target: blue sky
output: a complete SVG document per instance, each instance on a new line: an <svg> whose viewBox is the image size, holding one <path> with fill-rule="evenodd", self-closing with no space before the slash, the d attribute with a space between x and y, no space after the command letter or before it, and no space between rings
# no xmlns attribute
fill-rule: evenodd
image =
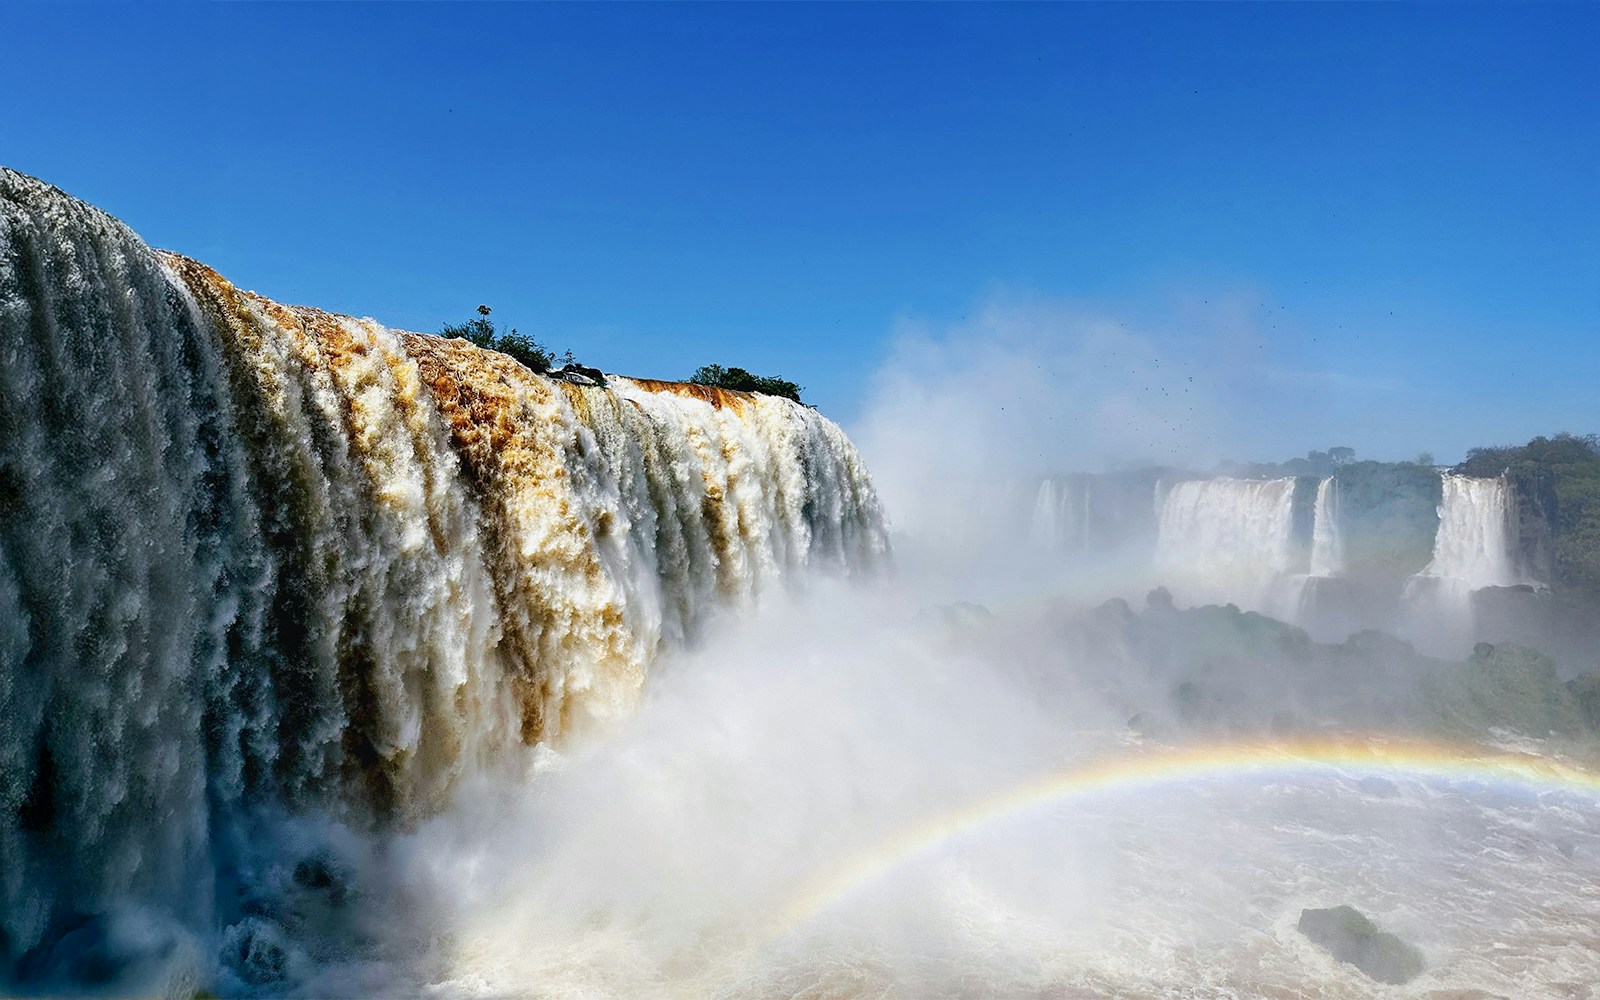
<svg viewBox="0 0 1600 1000"><path fill-rule="evenodd" d="M986 346L980 317L1005 308L1049 360L1075 357L1073 316L1125 323L1166 366L1202 383L1238 457L1275 458L1342 441L1372 455L1457 457L1469 445L1600 426L1600 78L1600 6L728 5L0 6L0 162L41 177L120 216L152 243L198 256L245 288L429 332L487 302L499 317L608 370L672 378L710 360L793 377L826 412L854 422L911 340L941 342L952 365Z"/></svg>

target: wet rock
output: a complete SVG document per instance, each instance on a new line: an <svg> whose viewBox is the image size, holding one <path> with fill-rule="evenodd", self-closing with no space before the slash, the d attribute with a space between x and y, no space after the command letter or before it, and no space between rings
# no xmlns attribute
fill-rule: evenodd
<svg viewBox="0 0 1600 1000"><path fill-rule="evenodd" d="M1393 781L1377 776L1369 776L1358 781L1357 786L1362 792L1376 797L1385 798L1398 797L1401 793L1401 789Z"/></svg>
<svg viewBox="0 0 1600 1000"><path fill-rule="evenodd" d="M1422 973L1424 966L1420 951L1391 933L1382 931L1366 917L1351 906L1343 905L1331 908L1303 910L1298 923L1298 931L1338 959L1353 965L1375 981L1391 984L1405 984Z"/></svg>
<svg viewBox="0 0 1600 1000"><path fill-rule="evenodd" d="M260 986L282 982L287 977L290 961L287 943L281 930L275 923L258 917L249 917L228 927L224 933L223 960L242 981L253 986Z"/></svg>
<svg viewBox="0 0 1600 1000"><path fill-rule="evenodd" d="M296 864L292 876L294 883L304 889L325 894L329 902L338 905L346 901L349 888L349 876L329 854L316 854L303 859Z"/></svg>
<svg viewBox="0 0 1600 1000"><path fill-rule="evenodd" d="M913 619L915 624L922 626L939 626L958 629L976 626L992 622L995 617L991 611L983 605L964 601L958 601L949 604L930 606L919 609Z"/></svg>
<svg viewBox="0 0 1600 1000"><path fill-rule="evenodd" d="M1566 686L1578 708L1585 730L1591 734L1600 734L1600 674L1586 673L1567 681Z"/></svg>
<svg viewBox="0 0 1600 1000"><path fill-rule="evenodd" d="M548 373L551 377L560 379L576 385L606 386L607 382L605 375L598 369L573 363L569 363L558 369L554 369Z"/></svg>
<svg viewBox="0 0 1600 1000"><path fill-rule="evenodd" d="M1583 708L1571 685L1561 682L1555 661L1536 649L1520 645L1479 643L1472 657L1462 664L1447 664L1425 674L1420 683L1427 711L1442 728L1474 735L1501 728L1540 738L1555 734L1574 734L1584 731Z"/></svg>
<svg viewBox="0 0 1600 1000"><path fill-rule="evenodd" d="M1126 600L1119 598L1110 598L1092 611L1093 615L1098 619L1123 627L1134 621L1137 617Z"/></svg>
<svg viewBox="0 0 1600 1000"><path fill-rule="evenodd" d="M1152 714L1147 711L1139 711L1127 720L1127 728L1141 737L1148 739L1159 738L1163 733L1163 728Z"/></svg>
<svg viewBox="0 0 1600 1000"><path fill-rule="evenodd" d="M133 909L117 913L88 915L74 914L60 920L46 941L22 956L16 971L19 980L37 985L70 984L110 995L170 994L169 987L180 990L196 980L200 958L187 934L162 916Z"/></svg>

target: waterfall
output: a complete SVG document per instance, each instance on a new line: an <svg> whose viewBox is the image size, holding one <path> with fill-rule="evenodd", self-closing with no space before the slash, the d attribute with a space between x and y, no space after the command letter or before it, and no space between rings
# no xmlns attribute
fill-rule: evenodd
<svg viewBox="0 0 1600 1000"><path fill-rule="evenodd" d="M1443 473L1439 520L1431 559L1422 572L1407 581L1404 596L1405 630L1418 644L1441 654L1455 654L1470 646L1474 636L1473 592L1486 587L1515 585L1524 582L1518 571L1514 547L1513 500L1510 484L1505 477L1479 478Z"/></svg>
<svg viewBox="0 0 1600 1000"><path fill-rule="evenodd" d="M1337 481L1332 476L1321 479L1316 494L1313 521L1313 533L1309 572L1312 577L1335 577L1342 573L1344 566L1344 553L1339 520L1339 497Z"/></svg>
<svg viewBox="0 0 1600 1000"><path fill-rule="evenodd" d="M1154 565L1161 577L1183 599L1194 602L1230 602L1260 610L1268 606L1275 582L1292 567L1294 478L1259 481L1221 478L1180 482L1172 487L1162 507Z"/></svg>
<svg viewBox="0 0 1600 1000"><path fill-rule="evenodd" d="M1350 605L1348 581L1341 579L1345 572L1345 552L1341 524L1339 484L1336 478L1328 476L1318 482L1312 513L1309 560L1306 574L1297 574L1286 579L1277 606L1286 619L1298 624L1320 641L1339 641L1360 628L1360 617Z"/></svg>
<svg viewBox="0 0 1600 1000"><path fill-rule="evenodd" d="M1063 548L1064 522L1070 522L1070 517L1063 517L1063 489L1054 479L1048 477L1041 481L1037 494L1030 524L1030 535L1035 544L1049 552L1055 552Z"/></svg>
<svg viewBox="0 0 1600 1000"><path fill-rule="evenodd" d="M1068 478L1052 478L1043 479L1038 491L1030 527L1032 540L1045 552L1054 555L1084 555L1092 546L1091 521L1091 492L1087 484Z"/></svg>
<svg viewBox="0 0 1600 1000"><path fill-rule="evenodd" d="M232 962L255 947L241 928L271 912L243 884L283 866L250 851L284 817L317 816L357 829L408 823L443 806L466 778L493 768L522 768L536 744L563 740L631 708L660 650L691 641L715 608L744 605L811 569L864 574L887 562L887 533L866 468L840 429L804 405L766 396L615 377L603 388L541 378L498 352L261 298L187 258L152 251L122 224L36 180L0 168L0 718L0 981L83 976L130 911L150 926L233 942Z"/></svg>
<svg viewBox="0 0 1600 1000"><path fill-rule="evenodd" d="M1456 581L1473 590L1491 586L1511 586L1522 582L1517 571L1513 540L1511 489L1505 477L1482 479L1445 473L1442 478L1442 497L1432 559L1420 575Z"/></svg>

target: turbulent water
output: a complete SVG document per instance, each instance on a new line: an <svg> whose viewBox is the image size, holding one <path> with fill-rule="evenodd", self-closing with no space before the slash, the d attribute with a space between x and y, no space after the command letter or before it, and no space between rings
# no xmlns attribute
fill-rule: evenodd
<svg viewBox="0 0 1600 1000"><path fill-rule="evenodd" d="M1118 796L1058 809L943 848L856 894L776 946L756 991L775 996L1012 996L1108 1000L1294 998L1357 1000L1379 996L1457 1000L1591 998L1600 979L1600 901L1591 888L1600 871L1600 830L1591 801L1558 795L1522 796L1442 789L1402 778L1360 782L1335 778L1320 782L1198 783L1160 795ZM1353 901L1423 952L1425 974L1405 986L1382 986L1311 944L1295 928L1301 910Z"/></svg>
<svg viewBox="0 0 1600 1000"><path fill-rule="evenodd" d="M327 881L316 865L282 873L273 852L290 818L317 816L353 829L407 825L440 809L472 775L526 769L533 746L558 744L633 707L657 653L690 642L716 609L747 607L805 569L868 573L886 560L887 539L872 485L855 450L836 425L790 400L618 377L602 388L540 378L502 354L307 308L287 307L238 289L198 262L152 251L119 222L32 179L0 169L0 716L0 980L96 980L117 964L107 953L162 951L222 929L236 967L247 970L272 918L253 894L274 880Z"/></svg>

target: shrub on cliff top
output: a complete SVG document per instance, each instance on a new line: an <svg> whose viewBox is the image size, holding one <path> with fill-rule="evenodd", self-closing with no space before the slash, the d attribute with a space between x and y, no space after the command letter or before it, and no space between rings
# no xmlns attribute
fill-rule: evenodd
<svg viewBox="0 0 1600 1000"><path fill-rule="evenodd" d="M700 367L687 380L692 383L739 391L755 392L788 398L797 402L802 402L800 395L804 388L793 382L776 377L755 375L739 367L726 368L720 365L713 364Z"/></svg>
<svg viewBox="0 0 1600 1000"><path fill-rule="evenodd" d="M478 316L461 324L447 324L439 331L442 337L464 339L479 347L500 352L509 356L534 372L542 374L550 371L558 360L569 363L573 360L570 350L560 357L529 336L521 334L514 328L504 332L500 331L489 317L492 309L485 305L477 307Z"/></svg>

